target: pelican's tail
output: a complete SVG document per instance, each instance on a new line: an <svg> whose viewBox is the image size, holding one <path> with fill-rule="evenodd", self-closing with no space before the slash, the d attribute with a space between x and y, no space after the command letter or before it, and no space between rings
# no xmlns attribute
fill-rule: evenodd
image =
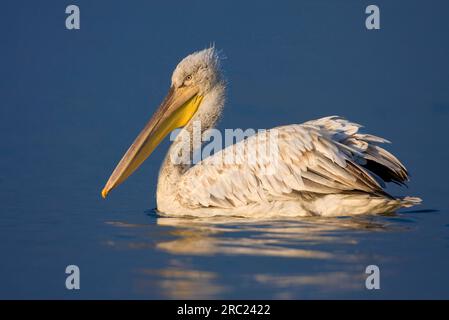
<svg viewBox="0 0 449 320"><path fill-rule="evenodd" d="M366 193L354 192L356 193L332 194L317 198L313 201L310 204L306 209L314 215L325 216L336 216L366 214L378 214L393 213L402 208L412 207L421 203L421 199L416 197L407 197L395 198L385 195L377 195Z"/></svg>
<svg viewBox="0 0 449 320"><path fill-rule="evenodd" d="M422 200L421 198L417 197L408 197L408 196L406 197L397 199L400 203L401 207L405 207L406 208L421 204Z"/></svg>
<svg viewBox="0 0 449 320"><path fill-rule="evenodd" d="M411 197L407 196L405 197L401 197L390 199L384 198L384 201L385 213L395 212L401 208L407 208L415 206L421 204L422 200L421 198L417 197Z"/></svg>

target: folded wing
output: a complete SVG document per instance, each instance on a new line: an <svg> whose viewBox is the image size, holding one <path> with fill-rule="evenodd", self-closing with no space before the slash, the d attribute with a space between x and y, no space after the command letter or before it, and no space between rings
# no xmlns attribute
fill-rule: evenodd
<svg viewBox="0 0 449 320"><path fill-rule="evenodd" d="M389 141L372 135L359 133L359 125L338 117L334 116L307 122L303 124L278 127L252 136L209 157L189 169L178 184L178 197L183 204L191 208L206 207L231 208L257 203L298 198L298 194L327 194L357 192L363 192L390 197L383 190L384 182L405 183L408 179L407 171L398 159L378 145Z"/></svg>

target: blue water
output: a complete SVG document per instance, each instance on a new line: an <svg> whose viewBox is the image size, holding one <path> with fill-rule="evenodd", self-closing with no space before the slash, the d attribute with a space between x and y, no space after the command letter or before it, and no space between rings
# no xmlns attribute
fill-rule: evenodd
<svg viewBox="0 0 449 320"><path fill-rule="evenodd" d="M375 1L381 11L381 30L367 31L364 24L367 1L213 2L179 1L166 4L147 1L80 1L81 30L65 30L65 3L60 1L2 1L0 13L0 169L0 298L290 298L449 298L449 134L449 33L447 1ZM213 43L228 57L223 63L229 83L228 101L220 128L265 128L337 114L363 124L366 131L385 137L394 143L387 148L404 161L413 176L408 188L390 187L391 194L421 196L423 204L395 215L282 221L196 220L162 218L155 213L155 188L159 166L169 144L166 140L135 174L104 201L99 193L115 165L166 93L171 73L178 61L189 53ZM65 288L65 268L72 263L81 269L81 290L70 291ZM365 289L365 267L372 264L380 267L381 290Z"/></svg>

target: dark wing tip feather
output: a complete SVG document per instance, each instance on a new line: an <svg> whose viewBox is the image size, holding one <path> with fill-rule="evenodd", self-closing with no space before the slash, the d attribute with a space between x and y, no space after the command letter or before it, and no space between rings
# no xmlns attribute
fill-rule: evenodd
<svg viewBox="0 0 449 320"><path fill-rule="evenodd" d="M408 180L408 173L406 169L401 170L397 172L386 166L382 165L382 164L372 160L366 159L366 164L363 165L363 167L372 172L378 176L386 182L391 182L395 183L399 185L405 185Z"/></svg>

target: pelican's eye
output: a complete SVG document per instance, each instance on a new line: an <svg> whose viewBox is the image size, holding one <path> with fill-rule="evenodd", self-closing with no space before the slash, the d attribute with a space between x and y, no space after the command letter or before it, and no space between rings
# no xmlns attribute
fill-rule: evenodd
<svg viewBox="0 0 449 320"><path fill-rule="evenodd" d="M185 76L181 85L181 87L188 87L192 85L193 85L194 80L193 79L193 75L191 74L189 74Z"/></svg>

